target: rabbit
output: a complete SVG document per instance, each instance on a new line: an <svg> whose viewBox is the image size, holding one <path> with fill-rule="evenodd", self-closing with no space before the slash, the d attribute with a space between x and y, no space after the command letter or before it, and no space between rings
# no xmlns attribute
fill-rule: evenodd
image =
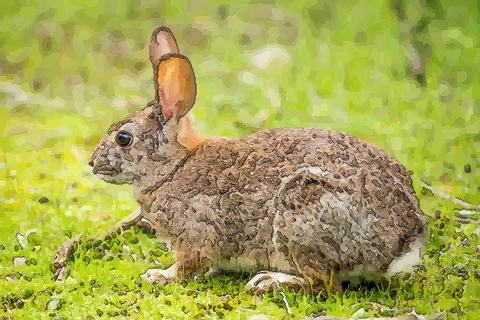
<svg viewBox="0 0 480 320"><path fill-rule="evenodd" d="M149 53L154 75L154 100L138 111L111 126L103 140L98 144L89 162L95 175L111 184L132 184L140 210L134 214L136 221L147 221L159 239L168 242L176 254L176 262L168 269L149 269L141 277L146 281L164 284L194 276L208 269L249 272L255 274L244 288L250 290L266 290L284 285L293 289L308 288L324 288L329 282L334 290L341 290L341 283L360 277L376 279L410 271L415 264L420 263L426 240L425 216L419 206L410 175L401 164L378 147L349 134L314 128L285 128L260 131L238 139L223 137L205 138L195 133L189 113L195 102L197 91L195 75L189 59L180 53L175 37L169 28L162 26L153 31Z"/></svg>

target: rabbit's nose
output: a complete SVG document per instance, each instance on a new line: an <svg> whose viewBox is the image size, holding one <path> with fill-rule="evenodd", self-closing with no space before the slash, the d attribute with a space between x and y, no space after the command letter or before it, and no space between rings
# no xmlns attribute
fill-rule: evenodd
<svg viewBox="0 0 480 320"><path fill-rule="evenodd" d="M94 166L94 164L93 160L91 160L87 163L92 167Z"/></svg>

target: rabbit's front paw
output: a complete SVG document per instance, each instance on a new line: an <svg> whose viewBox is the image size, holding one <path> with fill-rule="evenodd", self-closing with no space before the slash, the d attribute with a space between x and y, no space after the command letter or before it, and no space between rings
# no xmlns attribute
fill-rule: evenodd
<svg viewBox="0 0 480 320"><path fill-rule="evenodd" d="M176 278L176 269L174 264L173 266L167 269L149 269L143 274L140 277L144 280L150 283L165 285L169 283L174 282Z"/></svg>
<svg viewBox="0 0 480 320"><path fill-rule="evenodd" d="M245 290L252 290L257 292L266 291L282 287L287 287L294 290L299 290L303 288L307 287L308 283L305 279L297 276L276 272L262 271L253 277L245 286Z"/></svg>

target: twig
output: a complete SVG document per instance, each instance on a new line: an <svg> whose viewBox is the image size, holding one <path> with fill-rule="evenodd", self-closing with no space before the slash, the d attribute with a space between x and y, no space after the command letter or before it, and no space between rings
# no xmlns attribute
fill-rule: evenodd
<svg viewBox="0 0 480 320"><path fill-rule="evenodd" d="M282 295L283 301L285 304L287 311L288 314L291 314L291 310L289 306L288 301L284 292L282 291L278 292L279 295L280 293L281 297Z"/></svg>
<svg viewBox="0 0 480 320"><path fill-rule="evenodd" d="M81 243L82 239L82 235L76 235L76 236L72 238L65 242L57 252L56 256L55 257L53 265L55 269L58 269L65 266L67 262L70 258L74 251L76 247L77 246Z"/></svg>
<svg viewBox="0 0 480 320"><path fill-rule="evenodd" d="M471 217L479 213L475 210L468 210L462 209L464 210L457 210L457 217L459 218L468 219L472 219Z"/></svg>
<svg viewBox="0 0 480 320"><path fill-rule="evenodd" d="M422 187L428 190L433 194L438 197L447 200L451 201L457 205L467 209L480 209L480 205L474 205L468 202L458 198L454 197L447 193L437 190L427 183L421 179L420 183Z"/></svg>

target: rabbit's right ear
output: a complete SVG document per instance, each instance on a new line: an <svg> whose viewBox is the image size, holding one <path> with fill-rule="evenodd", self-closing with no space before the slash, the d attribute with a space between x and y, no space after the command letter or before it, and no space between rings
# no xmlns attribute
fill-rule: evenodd
<svg viewBox="0 0 480 320"><path fill-rule="evenodd" d="M164 121L167 121L174 116L177 120L188 112L194 104L196 96L196 82L194 72L190 62L187 57L180 54L179 49L174 36L169 28L162 26L157 28L153 31L150 46L150 58L154 70L155 94L158 108L157 111L162 113Z"/></svg>

